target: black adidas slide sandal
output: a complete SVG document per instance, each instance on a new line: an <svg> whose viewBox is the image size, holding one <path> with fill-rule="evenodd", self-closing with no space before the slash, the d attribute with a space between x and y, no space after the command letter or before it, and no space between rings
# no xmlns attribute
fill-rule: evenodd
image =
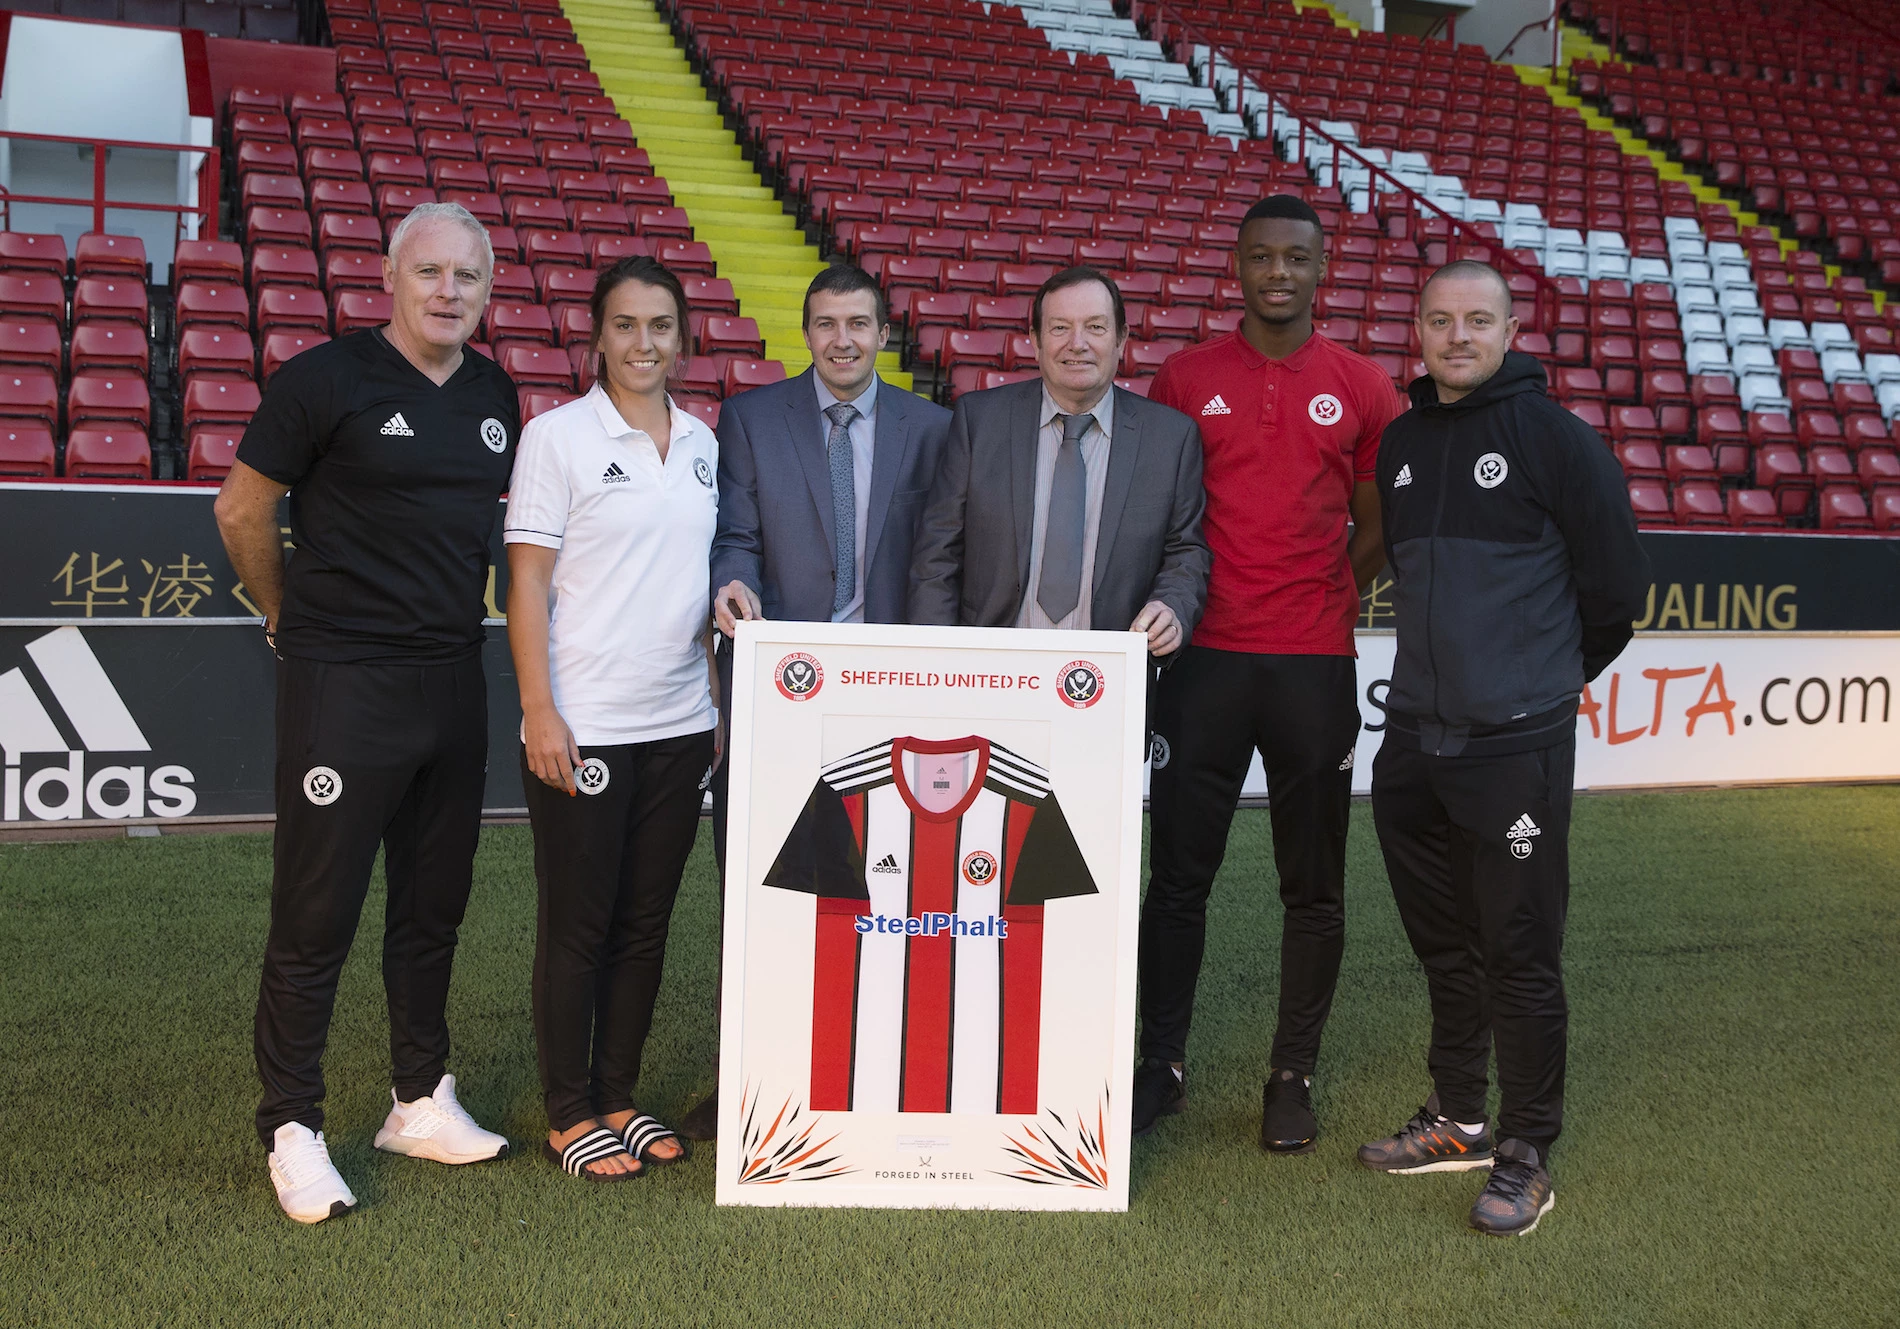
<svg viewBox="0 0 1900 1329"><path fill-rule="evenodd" d="M690 1144L672 1128L666 1126L650 1115L636 1114L623 1129L621 1138L626 1151L637 1159L646 1167L662 1167L685 1161L690 1155ZM680 1147L680 1153L670 1157L657 1156L651 1152L653 1146L667 1139L673 1139Z"/></svg>
<svg viewBox="0 0 1900 1329"><path fill-rule="evenodd" d="M558 1152L551 1143L543 1143L543 1155L571 1175L595 1183L614 1183L634 1180L646 1174L645 1163L638 1169L616 1173L601 1173L588 1170L588 1164L629 1152L615 1132L597 1126L571 1142Z"/></svg>

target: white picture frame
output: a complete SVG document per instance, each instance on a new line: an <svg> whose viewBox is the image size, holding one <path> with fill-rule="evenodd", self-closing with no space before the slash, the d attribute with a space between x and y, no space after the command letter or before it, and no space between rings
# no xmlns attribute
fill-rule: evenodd
<svg viewBox="0 0 1900 1329"><path fill-rule="evenodd" d="M1142 634L752 621L740 625L734 648L725 896L717 1201L720 1205L1126 1211L1148 658Z"/></svg>

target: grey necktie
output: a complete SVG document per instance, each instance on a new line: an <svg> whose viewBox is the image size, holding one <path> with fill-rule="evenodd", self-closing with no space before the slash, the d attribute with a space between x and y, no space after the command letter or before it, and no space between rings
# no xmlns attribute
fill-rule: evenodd
<svg viewBox="0 0 1900 1329"><path fill-rule="evenodd" d="M1063 435L1056 457L1045 526L1043 554L1037 596L1039 604L1051 622L1060 622L1074 610L1079 600L1085 524L1087 478L1079 440L1095 422L1092 414L1060 416Z"/></svg>
<svg viewBox="0 0 1900 1329"><path fill-rule="evenodd" d="M832 425L827 443L833 503L836 543L834 613L844 610L855 597L856 581L855 546L855 470L849 427L859 416L858 408L848 403L836 403L824 409Z"/></svg>

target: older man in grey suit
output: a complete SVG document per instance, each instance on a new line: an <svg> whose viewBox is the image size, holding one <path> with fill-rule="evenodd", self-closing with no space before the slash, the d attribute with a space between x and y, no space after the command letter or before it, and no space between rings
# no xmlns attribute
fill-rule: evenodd
<svg viewBox="0 0 1900 1329"><path fill-rule="evenodd" d="M940 468L925 508L912 561L909 620L917 623L1142 631L1155 657L1169 657L1186 642L1203 609L1211 558L1201 530L1204 498L1200 433L1191 418L1112 384L1128 330L1121 294L1106 273L1078 266L1053 275L1038 294L1031 313L1041 379L964 395L956 403Z"/></svg>
<svg viewBox="0 0 1900 1329"><path fill-rule="evenodd" d="M727 638L741 619L890 623L906 622L909 564L919 512L941 455L950 413L933 403L878 379L874 363L890 334L885 300L875 280L858 267L834 264L815 276L804 299L804 337L813 357L812 369L779 384L753 389L724 403L719 422L719 514L711 558L715 621ZM716 1131L716 1093L687 1113L681 1128L691 1139L710 1139ZM716 855L723 870L727 790L723 763L712 781ZM731 690L731 651L719 653L721 694Z"/></svg>

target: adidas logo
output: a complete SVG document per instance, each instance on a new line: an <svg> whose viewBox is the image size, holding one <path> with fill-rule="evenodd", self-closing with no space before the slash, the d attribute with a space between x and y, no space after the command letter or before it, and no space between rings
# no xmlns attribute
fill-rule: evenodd
<svg viewBox="0 0 1900 1329"><path fill-rule="evenodd" d="M1392 488L1406 487L1412 483L1412 476L1408 463L1403 465L1393 482Z"/></svg>
<svg viewBox="0 0 1900 1329"><path fill-rule="evenodd" d="M385 423L380 432L386 436L414 437L414 432L407 424L402 414L398 412Z"/></svg>
<svg viewBox="0 0 1900 1329"><path fill-rule="evenodd" d="M1221 395L1217 394L1214 398L1205 404L1201 412L1202 417L1232 414L1231 409L1224 401Z"/></svg>
<svg viewBox="0 0 1900 1329"><path fill-rule="evenodd" d="M901 874L902 870L897 863L893 854L888 854L870 869L874 872L890 874Z"/></svg>
<svg viewBox="0 0 1900 1329"><path fill-rule="evenodd" d="M602 481L607 484L630 482L630 478L616 462L610 464L603 474Z"/></svg>
<svg viewBox="0 0 1900 1329"><path fill-rule="evenodd" d="M23 664L0 672L0 746L8 758L0 788L0 821L185 817L197 804L194 774L184 766L139 759L136 765L96 764L104 754L149 754L154 749L78 627L63 626L26 643Z"/></svg>
<svg viewBox="0 0 1900 1329"><path fill-rule="evenodd" d="M1519 817L1506 834L1507 840L1518 840L1540 835L1541 831L1527 813Z"/></svg>

